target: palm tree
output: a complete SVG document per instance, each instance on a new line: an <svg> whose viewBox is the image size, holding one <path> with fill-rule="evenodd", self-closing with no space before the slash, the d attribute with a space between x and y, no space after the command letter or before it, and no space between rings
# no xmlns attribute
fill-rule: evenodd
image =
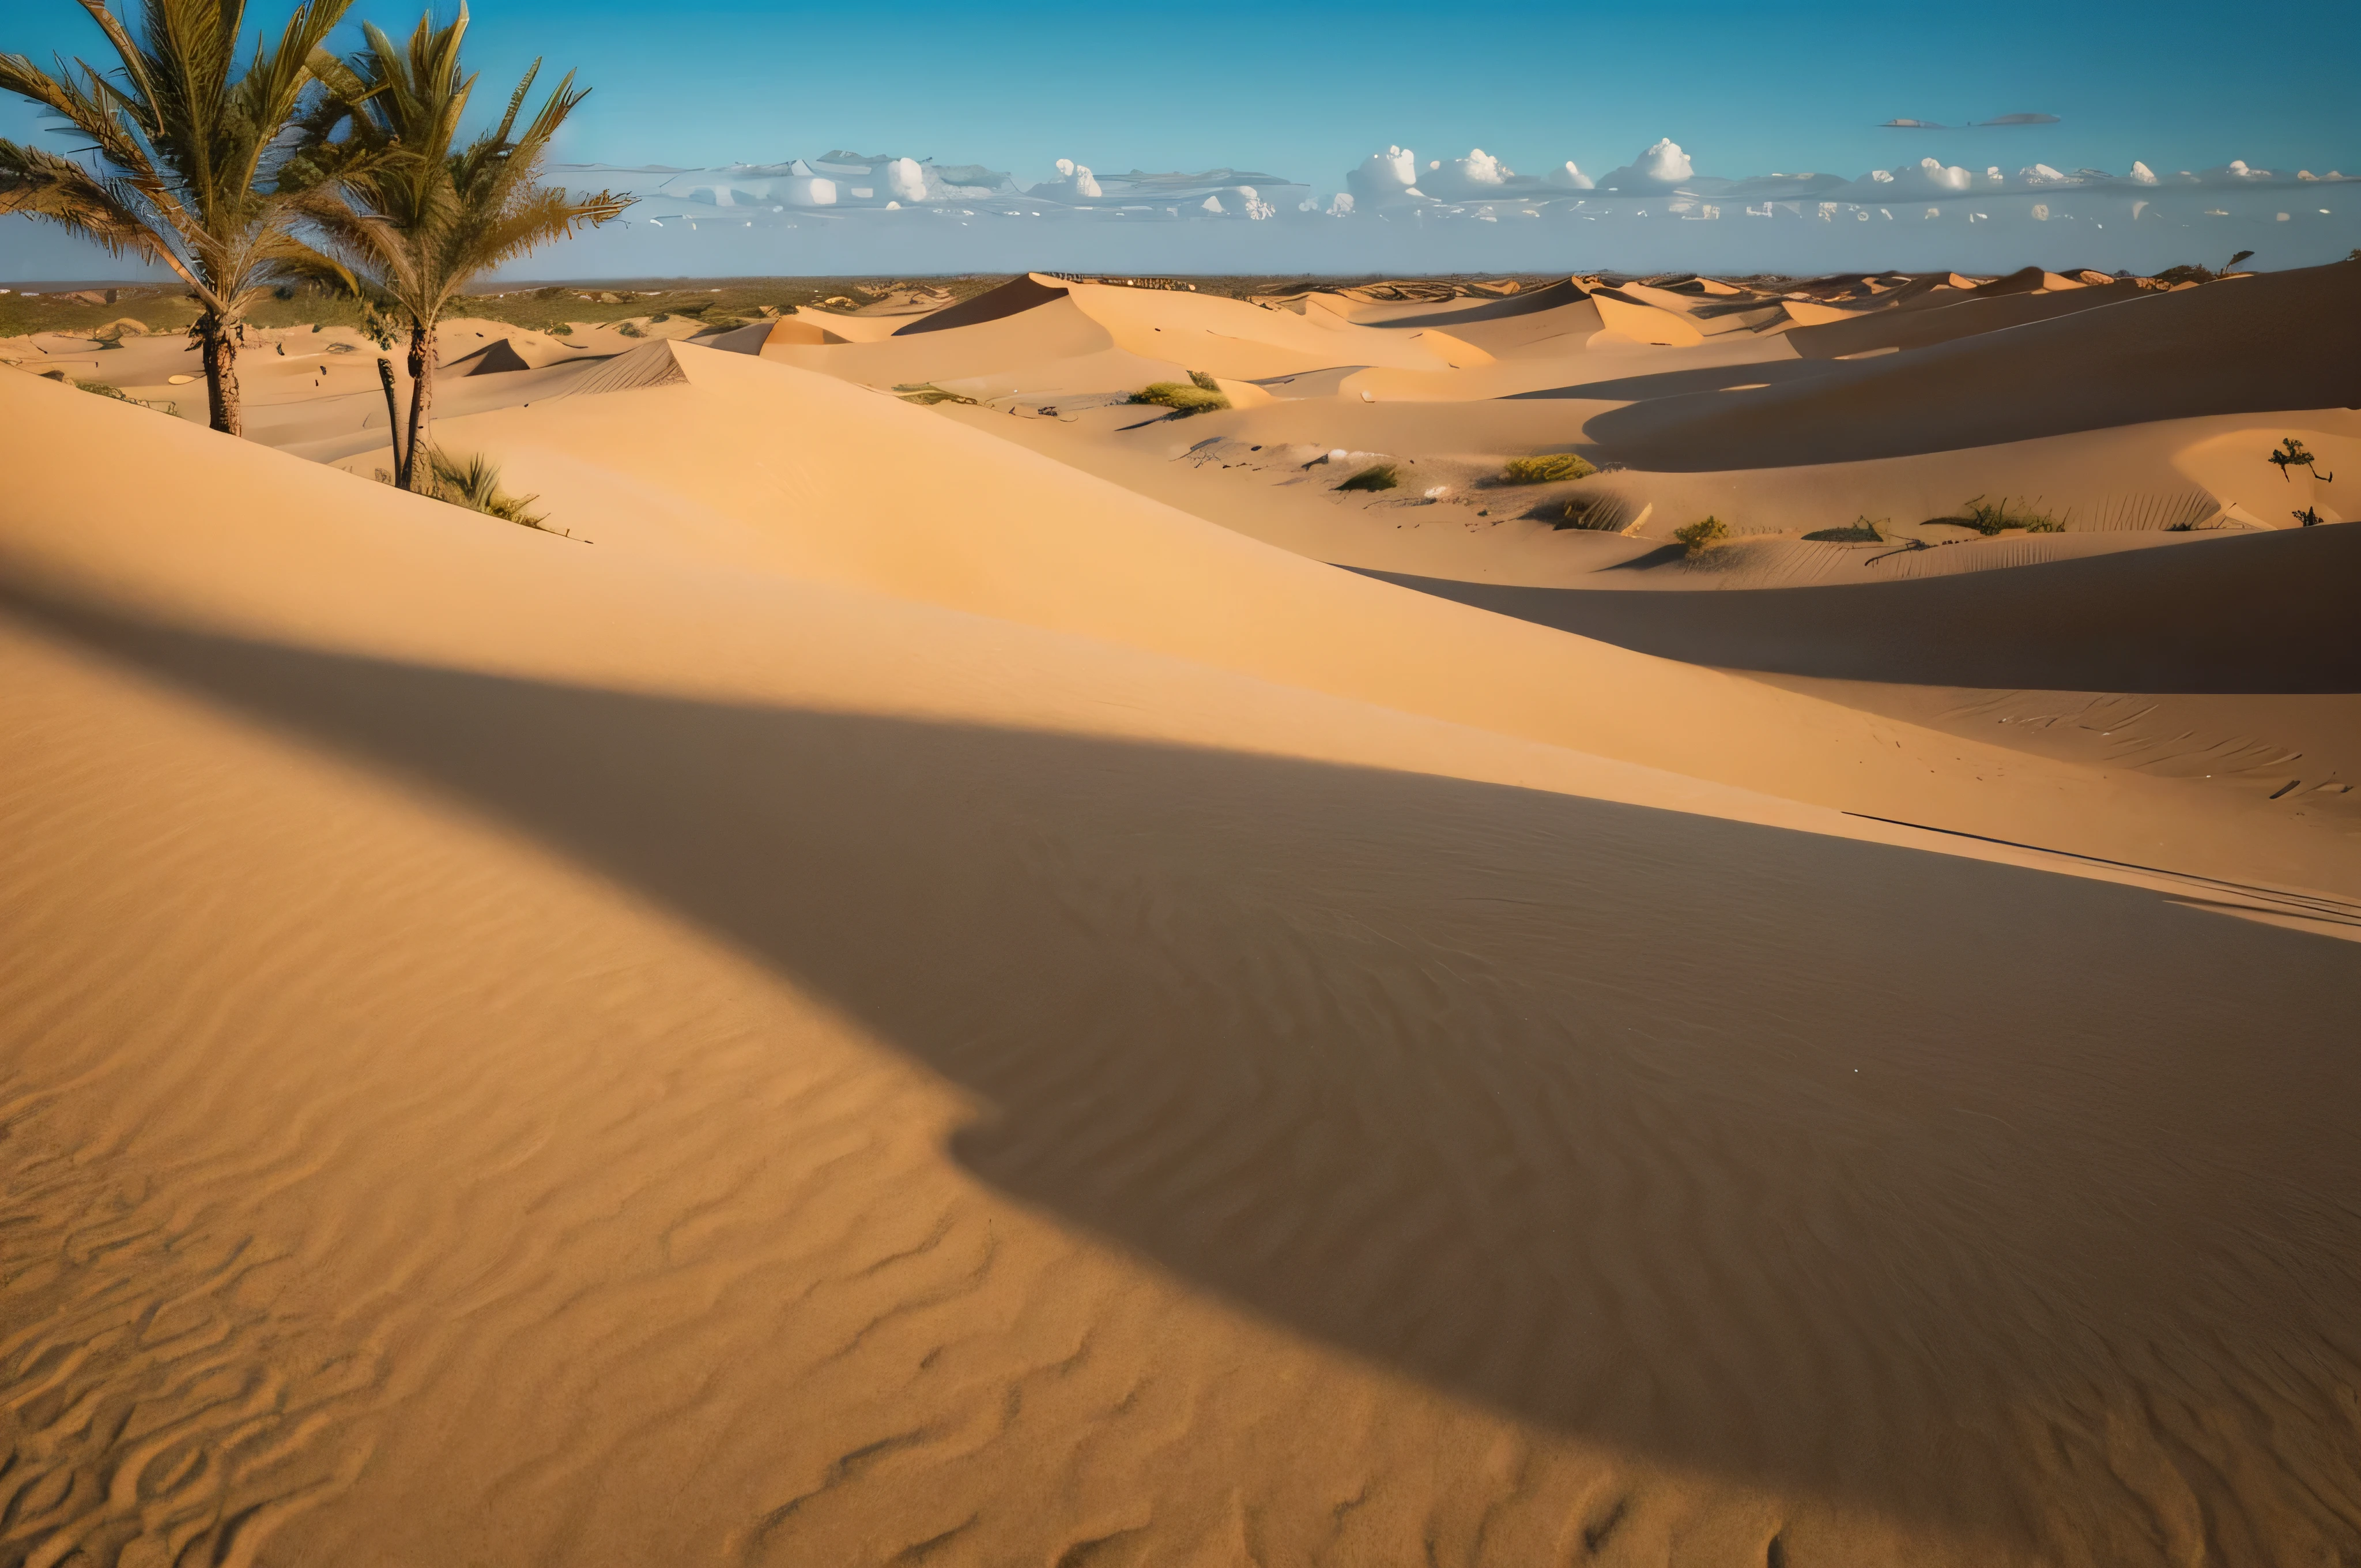
<svg viewBox="0 0 2361 1568"><path fill-rule="evenodd" d="M244 0L140 0L137 38L98 0L81 0L120 60L112 71L59 59L52 75L20 55L0 55L0 88L32 100L84 138L91 163L0 138L0 214L20 213L54 222L116 254L159 260L181 277L201 309L193 334L202 340L213 428L236 435L242 425L235 360L242 319L286 264L309 254L291 230L306 198L278 181L284 134L312 80L311 60L352 0L303 0L273 47L258 44L242 74L236 75Z"/></svg>
<svg viewBox="0 0 2361 1568"><path fill-rule="evenodd" d="M431 420L437 325L447 308L477 276L542 246L618 216L633 200L603 191L577 200L561 188L538 184L553 136L588 93L568 73L520 131L517 124L541 66L537 60L513 92L500 125L460 145L457 133L477 79L461 73L460 47L468 21L464 3L455 21L439 28L423 16L403 48L373 25L365 28L368 47L345 62L324 58L314 65L328 93L305 126L303 159L320 178L335 177L342 203L311 214L325 251L353 274L371 303L409 322L412 393L406 437L395 431L396 483L414 490L432 489Z"/></svg>

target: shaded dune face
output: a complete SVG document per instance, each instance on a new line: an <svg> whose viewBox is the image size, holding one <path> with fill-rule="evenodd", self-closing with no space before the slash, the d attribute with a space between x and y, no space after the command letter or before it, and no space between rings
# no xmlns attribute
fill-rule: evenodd
<svg viewBox="0 0 2361 1568"><path fill-rule="evenodd" d="M68 604L18 600L36 626L516 831L785 976L972 1100L950 1152L983 1184L1290 1331L1544 1430L1730 1485L1819 1497L1963 1543L1970 1561L2158 1562L2193 1529L2227 1562L2354 1550L2361 1448L2349 1401L2361 1357L2350 1311L2361 1241L2361 1154L2343 1131L2361 1069L2349 1048L2361 948L2198 916L2136 890L1707 818L1444 779L1074 737L647 696L404 665L178 630Z"/></svg>
<svg viewBox="0 0 2361 1568"><path fill-rule="evenodd" d="M2047 564L2031 573L1990 573L1871 585L1641 597L1622 592L1455 582L1382 573L1367 574L1467 604L1671 659L1729 668L1927 685L2158 693L2361 693L2361 648L2350 632L2352 586L2361 579L2361 531L2304 530L2207 542L2202 552L2163 551Z"/></svg>
<svg viewBox="0 0 2361 1568"><path fill-rule="evenodd" d="M2361 399L2361 309L2356 309L2354 269L2347 265L2239 279L2190 291L2138 295L2103 306L1931 344L1907 354L1828 367L1831 374L1752 390L1664 398L1607 412L1590 421L1589 436L1618 459L1654 469L1745 468L1854 461L1990 444L2037 436L2197 415L2352 407Z"/></svg>

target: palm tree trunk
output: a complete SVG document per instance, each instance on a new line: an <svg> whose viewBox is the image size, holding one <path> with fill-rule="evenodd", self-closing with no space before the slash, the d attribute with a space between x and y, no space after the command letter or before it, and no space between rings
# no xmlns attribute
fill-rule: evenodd
<svg viewBox="0 0 2361 1568"><path fill-rule="evenodd" d="M401 488L421 493L431 487L432 462L422 463L422 453L430 441L433 372L434 368L435 330L431 324L414 323L408 356L408 367L412 385L408 433L403 453Z"/></svg>
<svg viewBox="0 0 2361 1568"><path fill-rule="evenodd" d="M200 317L198 328L203 346L203 368L206 376L211 428L233 435L242 435L240 396L236 367L237 345L231 333L214 313L208 312Z"/></svg>
<svg viewBox="0 0 2361 1568"><path fill-rule="evenodd" d="M403 470L403 451L401 440L401 425L391 361L381 355L377 362L389 416L389 439L392 451L393 471L398 484L401 482Z"/></svg>

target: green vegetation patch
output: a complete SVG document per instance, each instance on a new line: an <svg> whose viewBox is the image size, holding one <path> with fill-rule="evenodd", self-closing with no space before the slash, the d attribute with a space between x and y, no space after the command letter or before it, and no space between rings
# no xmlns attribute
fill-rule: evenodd
<svg viewBox="0 0 2361 1568"><path fill-rule="evenodd" d="M1504 466L1501 477L1505 484L1529 484L1570 481L1590 477L1598 471L1595 466L1576 454L1563 453L1512 459Z"/></svg>
<svg viewBox="0 0 2361 1568"><path fill-rule="evenodd" d="M1989 538L2009 529L2020 529L2028 532L2062 532L2065 529L2065 519L2032 510L2028 507L2012 512L2008 497L1990 503L1982 495L1964 502L1960 515L1926 520L1928 523L1967 527Z"/></svg>
<svg viewBox="0 0 2361 1568"><path fill-rule="evenodd" d="M1156 382L1133 394L1129 400L1132 403L1165 406L1182 416L1226 409L1232 406L1224 394L1198 384L1192 379L1191 383Z"/></svg>
<svg viewBox="0 0 2361 1568"><path fill-rule="evenodd" d="M1715 516L1709 515L1705 519L1675 531L1674 538L1684 545L1687 555L1695 557L1729 538L1729 528Z"/></svg>
<svg viewBox="0 0 2361 1568"><path fill-rule="evenodd" d="M544 532L558 532L548 527L546 516L529 510L537 495L516 496L500 488L499 468L480 454L463 459L434 446L426 449L432 482L424 493L436 499L506 521ZM394 476L380 468L375 474L379 482L392 484Z"/></svg>

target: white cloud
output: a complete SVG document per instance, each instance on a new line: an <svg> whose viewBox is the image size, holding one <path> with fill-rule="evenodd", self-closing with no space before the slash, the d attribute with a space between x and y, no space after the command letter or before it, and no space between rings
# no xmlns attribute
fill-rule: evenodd
<svg viewBox="0 0 2361 1568"><path fill-rule="evenodd" d="M1460 182L1471 185L1501 185L1514 172L1499 159L1478 148L1473 148L1467 157L1455 160L1456 172Z"/></svg>
<svg viewBox="0 0 2361 1568"><path fill-rule="evenodd" d="M1329 212L1330 215L1345 216L1352 214L1355 210L1355 198L1348 192L1337 192L1333 198Z"/></svg>
<svg viewBox="0 0 2361 1568"><path fill-rule="evenodd" d="M2037 163L2019 170L2018 179L2030 185L2042 185L2070 183L2074 182L2070 177L2046 164Z"/></svg>
<svg viewBox="0 0 2361 1568"><path fill-rule="evenodd" d="M2144 162L2136 160L2132 165L2128 177L2135 183L2145 185L2154 185L2158 182L2157 175Z"/></svg>
<svg viewBox="0 0 2361 1568"><path fill-rule="evenodd" d="M1687 180L1695 176L1692 162L1680 147L1669 138L1662 138L1643 152L1634 165L1635 171L1646 179L1670 183Z"/></svg>
<svg viewBox="0 0 2361 1568"><path fill-rule="evenodd" d="M1034 193L1048 198L1065 200L1101 198L1103 192L1090 168L1068 158L1056 159L1055 167L1060 177L1058 181L1034 189Z"/></svg>
<svg viewBox="0 0 2361 1568"><path fill-rule="evenodd" d="M1568 189L1587 190L1595 188L1595 182L1581 171L1574 161L1568 159L1560 167L1552 170L1546 178L1550 184Z"/></svg>
<svg viewBox="0 0 2361 1568"><path fill-rule="evenodd" d="M923 170L915 159L905 157L892 160L885 168L887 188L893 196L904 202L916 203L924 202L927 194Z"/></svg>
<svg viewBox="0 0 2361 1568"><path fill-rule="evenodd" d="M1380 153L1371 153L1360 161L1360 168L1345 176L1345 181L1364 202L1397 195L1419 183L1419 155L1406 147L1389 147Z"/></svg>
<svg viewBox="0 0 2361 1568"><path fill-rule="evenodd" d="M1257 220L1274 217L1278 212L1275 205L1264 200L1255 187L1242 185L1221 191L1209 199L1223 213Z"/></svg>

